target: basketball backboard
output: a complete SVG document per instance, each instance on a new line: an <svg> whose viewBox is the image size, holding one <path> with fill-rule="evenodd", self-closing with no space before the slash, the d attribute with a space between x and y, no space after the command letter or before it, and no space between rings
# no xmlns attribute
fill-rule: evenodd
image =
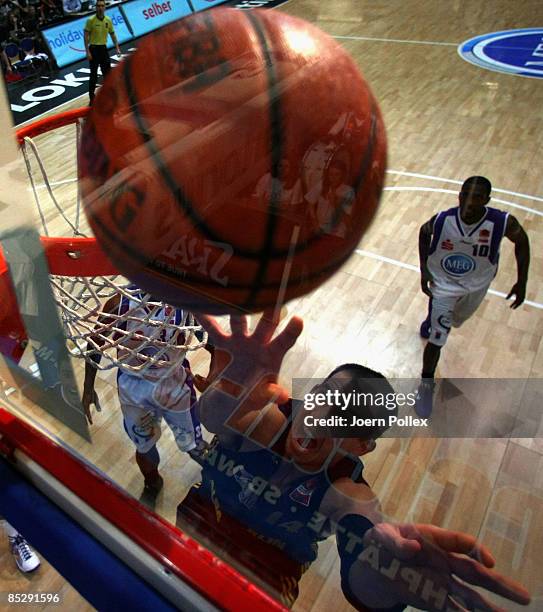
<svg viewBox="0 0 543 612"><path fill-rule="evenodd" d="M6 293L1 297L5 306L0 323L2 331L2 345L6 354L1 355L1 400L17 410L23 410L26 402L39 405L85 439L90 439L83 409L79 398L73 370L66 347L66 342L53 296L45 254L41 245L30 195L28 176L14 136L14 130L3 81L0 85L0 126L5 137L0 152L0 200L1 204L0 239L2 250L2 285ZM21 352L28 340L24 361L20 362Z"/></svg>

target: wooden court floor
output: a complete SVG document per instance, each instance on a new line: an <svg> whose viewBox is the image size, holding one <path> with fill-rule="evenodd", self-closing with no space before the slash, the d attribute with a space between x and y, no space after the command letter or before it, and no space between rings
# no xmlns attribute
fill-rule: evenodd
<svg viewBox="0 0 543 612"><path fill-rule="evenodd" d="M503 298L517 278L512 244L504 240L499 273L480 310L462 329L453 332L439 362L438 376L450 378L543 378L543 285L542 281L543 183L541 148L543 93L539 80L486 71L462 60L455 51L458 44L476 35L507 29L535 27L540 1L418 0L400 3L393 0L290 0L281 10L308 19L332 35L353 55L374 91L384 115L390 147L386 190L375 222L346 266L312 295L289 305L289 312L302 315L307 326L285 363L282 376L287 387L293 377L323 376L339 363L356 361L393 377L416 378L420 373L423 344L417 330L426 312L426 299L419 290L417 238L419 226L436 212L455 205L460 183L470 175L485 175L493 182L493 205L513 213L529 233L532 256L527 298L532 303L512 312ZM543 443L541 439L489 439L454 439L381 440L375 453L366 457L366 477L380 498L385 513L394 520L431 522L477 534L495 553L499 570L524 582L535 598L528 610L543 611L543 468ZM93 445L82 443L47 416L38 419L134 495L140 494L141 482L130 443L124 436L116 395L114 373L100 375L97 386L104 408L92 427ZM304 577L295 611L352 610L341 595L335 542L329 540L320 546L319 559ZM178 452L168 431L159 442L166 485L156 510L173 522L176 504L198 474L197 466ZM63 181L75 176L74 133L67 128L38 141L52 181ZM12 559L0 554L0 585L3 590L15 574L7 568ZM51 582L50 569L44 567L28 586L31 591ZM75 194L73 182L58 188L67 203ZM205 357L194 355L195 370L205 371ZM87 609L84 602L70 610Z"/></svg>

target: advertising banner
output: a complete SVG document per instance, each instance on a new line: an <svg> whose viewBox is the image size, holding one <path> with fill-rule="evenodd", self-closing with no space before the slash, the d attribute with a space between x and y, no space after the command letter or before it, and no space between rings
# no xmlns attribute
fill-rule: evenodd
<svg viewBox="0 0 543 612"><path fill-rule="evenodd" d="M171 22L191 14L192 10L186 0L137 0L123 5L123 9L128 20L136 37L140 36L157 29Z"/></svg>
<svg viewBox="0 0 543 612"><path fill-rule="evenodd" d="M84 31L83 32L86 21L91 15L80 18L43 30L43 35L47 42L51 51L53 54L59 67L63 67L70 64L85 59ZM106 14L111 18L117 38L120 44L133 38L118 7L107 9ZM108 37L108 46L110 49L113 45L110 37Z"/></svg>
<svg viewBox="0 0 543 612"><path fill-rule="evenodd" d="M203 10L216 5L224 4L226 0L191 0L193 6L196 13L197 12Z"/></svg>

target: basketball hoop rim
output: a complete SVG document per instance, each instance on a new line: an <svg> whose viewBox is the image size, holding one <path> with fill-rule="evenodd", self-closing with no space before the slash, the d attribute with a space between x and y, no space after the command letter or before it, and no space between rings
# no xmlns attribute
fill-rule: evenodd
<svg viewBox="0 0 543 612"><path fill-rule="evenodd" d="M119 275L118 271L109 260L94 237L51 237L41 235L40 239L46 256L51 275L81 277L110 276ZM48 116L37 120L23 127L16 130L16 137L20 147L24 146L25 139L37 137L53 130L73 124L87 116L90 111L90 107L80 107Z"/></svg>
<svg viewBox="0 0 543 612"><path fill-rule="evenodd" d="M16 129L16 138L21 145L26 137L35 137L46 132L75 123L78 119L86 117L90 111L90 107L86 106L57 113L38 119L20 128Z"/></svg>

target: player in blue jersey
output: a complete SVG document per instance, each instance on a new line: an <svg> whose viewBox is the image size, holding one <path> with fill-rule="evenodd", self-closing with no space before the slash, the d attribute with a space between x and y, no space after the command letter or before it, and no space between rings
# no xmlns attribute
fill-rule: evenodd
<svg viewBox="0 0 543 612"><path fill-rule="evenodd" d="M484 298L498 269L500 246L504 236L514 243L517 266L517 281L511 289L506 299L515 298L510 308L517 309L525 299L530 257L529 241L526 233L515 217L503 211L487 206L490 200L491 184L487 178L473 175L463 183L459 196L459 206L439 213L421 226L419 236L419 249L422 291L429 297L428 317L421 324L420 333L423 338L428 339L423 356L422 379L418 391L415 409L419 416L428 417L433 409L434 377L441 351L447 340L451 327L459 327L474 314Z"/></svg>
<svg viewBox="0 0 543 612"><path fill-rule="evenodd" d="M215 346L207 379L197 378L197 384L204 392L198 403L203 425L216 435L210 448L201 458L202 480L178 506L178 525L224 552L229 560L249 570L254 580L290 605L297 599L299 578L318 555L317 543L334 534L341 563L341 587L346 598L357 610L403 610L406 605L432 611L480 609L489 612L501 610L469 585L478 585L524 605L530 597L519 584L494 572L491 553L471 536L427 525L385 523L378 501L362 475L363 465L358 456L369 453L385 428L377 422L347 438L335 428L324 435L310 436L300 425L305 410L296 411L296 404L277 382L282 361L302 331L302 320L296 317L274 338L278 322L270 311L263 316L252 334L248 334L246 317L231 317L231 335L226 334L210 316L198 317ZM382 375L355 364L346 364L335 369L313 392L346 394L393 390ZM384 408L349 405L357 416L382 417Z"/></svg>

